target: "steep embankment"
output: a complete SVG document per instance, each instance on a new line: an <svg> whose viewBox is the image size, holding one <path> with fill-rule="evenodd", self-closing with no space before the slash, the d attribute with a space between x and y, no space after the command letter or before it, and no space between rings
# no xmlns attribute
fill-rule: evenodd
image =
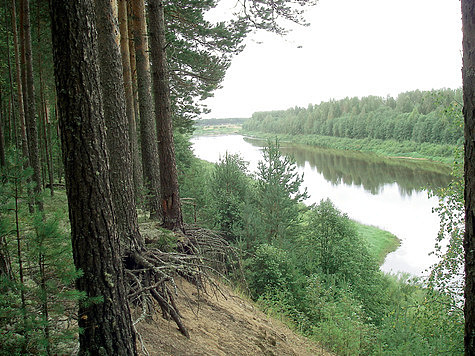
<svg viewBox="0 0 475 356"><path fill-rule="evenodd" d="M179 289L178 306L183 316L183 320L190 332L190 339L185 338L178 330L174 322L163 319L158 312L153 322L142 322L136 327L150 356L167 355L174 356L197 355L280 355L331 355L319 345L293 332L281 322L270 317L259 311L253 303L231 291L228 287L221 285L221 292L209 289L207 294L197 293L196 288L182 279L177 281ZM142 349L142 355L147 354Z"/></svg>

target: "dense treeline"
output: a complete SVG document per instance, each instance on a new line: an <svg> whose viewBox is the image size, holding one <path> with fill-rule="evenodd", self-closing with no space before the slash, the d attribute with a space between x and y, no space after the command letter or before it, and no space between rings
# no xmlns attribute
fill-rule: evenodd
<svg viewBox="0 0 475 356"><path fill-rule="evenodd" d="M460 143L463 137L463 129L450 115L446 115L447 108L461 105L461 90L443 89L430 91L414 91L402 93L395 98L389 96L385 98L375 96L347 98L339 100L333 100L314 105L310 104L307 109L297 107L281 111L259 112L253 114L251 119L243 125L244 130L270 133L300 135L320 135L361 139L366 138L389 140L452 144Z"/></svg>

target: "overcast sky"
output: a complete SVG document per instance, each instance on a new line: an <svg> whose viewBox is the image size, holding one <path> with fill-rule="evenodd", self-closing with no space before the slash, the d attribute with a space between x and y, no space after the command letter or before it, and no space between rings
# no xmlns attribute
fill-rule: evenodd
<svg viewBox="0 0 475 356"><path fill-rule="evenodd" d="M206 118L250 117L256 111L283 109L295 106L305 107L310 103L315 104L332 99L356 96L360 97L370 95L384 96L417 89L424 90L461 87L462 42L460 0L320 0L317 6L308 11L306 18L311 23L311 27L297 27L289 35L282 37L267 33L258 33L251 36L244 51L235 57L222 84L223 88L215 92L215 96L205 102L212 111Z"/></svg>

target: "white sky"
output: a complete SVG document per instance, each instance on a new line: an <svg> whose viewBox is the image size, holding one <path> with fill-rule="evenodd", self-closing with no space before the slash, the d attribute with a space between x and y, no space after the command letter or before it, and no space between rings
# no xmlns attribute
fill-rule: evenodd
<svg viewBox="0 0 475 356"><path fill-rule="evenodd" d="M462 46L460 0L320 0L317 6L308 11L306 17L311 27L296 27L286 38L264 32L251 35L243 52L234 58L222 84L223 88L215 92L215 97L204 101L212 111L206 118L250 117L256 111L285 109L295 106L305 107L310 103L315 104L332 99L356 96L360 97L370 95L385 96L416 89L425 90L444 88L457 88L461 86ZM219 15L225 16L226 10Z"/></svg>

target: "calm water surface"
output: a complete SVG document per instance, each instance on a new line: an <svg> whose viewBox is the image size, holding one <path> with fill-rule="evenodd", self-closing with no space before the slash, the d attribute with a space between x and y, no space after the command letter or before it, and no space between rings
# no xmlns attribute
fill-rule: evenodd
<svg viewBox="0 0 475 356"><path fill-rule="evenodd" d="M381 269L387 272L407 272L417 275L425 275L424 271L435 262L434 256L428 256L433 248L439 227L439 217L431 211L438 205L438 197L429 197L428 189L446 186L449 181L448 170L437 165L421 161L412 161L396 159L384 159L370 154L322 149L304 146L282 144L281 148L284 153L293 155L297 162L299 172L304 174L304 183L310 196L306 203L311 204L329 198L337 207L351 218L364 224L377 226L394 234L401 240L401 247L396 251L388 255ZM262 159L262 141L246 138L240 135L227 135L223 136L199 136L192 139L195 155L210 162L217 162L226 152L239 154L248 162L251 173L256 170L258 161Z"/></svg>

